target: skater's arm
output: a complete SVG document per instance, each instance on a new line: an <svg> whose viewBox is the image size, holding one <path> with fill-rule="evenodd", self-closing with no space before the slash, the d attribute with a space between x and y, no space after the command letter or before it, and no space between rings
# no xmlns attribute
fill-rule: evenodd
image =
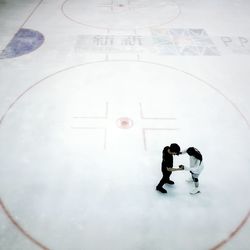
<svg viewBox="0 0 250 250"><path fill-rule="evenodd" d="M179 155L182 154L186 154L187 153L187 149L180 151Z"/></svg>

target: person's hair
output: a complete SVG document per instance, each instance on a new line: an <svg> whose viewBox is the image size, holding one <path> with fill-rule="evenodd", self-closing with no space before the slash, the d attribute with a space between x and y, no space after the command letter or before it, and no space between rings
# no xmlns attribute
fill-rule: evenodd
<svg viewBox="0 0 250 250"><path fill-rule="evenodd" d="M172 153L176 153L178 155L180 152L180 146L178 144L174 143L173 142L170 146L170 150Z"/></svg>
<svg viewBox="0 0 250 250"><path fill-rule="evenodd" d="M193 147L189 147L187 150L188 155L192 156L201 161L202 161L203 158L201 152L200 154L199 150Z"/></svg>

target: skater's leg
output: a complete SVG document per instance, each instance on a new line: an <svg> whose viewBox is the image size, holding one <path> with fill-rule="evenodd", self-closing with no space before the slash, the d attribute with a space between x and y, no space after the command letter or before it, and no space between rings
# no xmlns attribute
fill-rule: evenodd
<svg viewBox="0 0 250 250"><path fill-rule="evenodd" d="M174 181L170 180L170 177L172 173L172 171L165 171L164 175L166 180L165 184L166 183L172 185L174 184Z"/></svg>
<svg viewBox="0 0 250 250"><path fill-rule="evenodd" d="M199 182L198 178L195 178L194 181L195 187L198 188L199 186Z"/></svg>
<svg viewBox="0 0 250 250"><path fill-rule="evenodd" d="M191 194L195 194L200 193L199 186L199 182L198 175L192 174L192 178L194 182L195 188L189 193Z"/></svg>
<svg viewBox="0 0 250 250"><path fill-rule="evenodd" d="M191 176L190 177L186 179L186 182L190 183L194 182L192 174L192 172L190 170Z"/></svg>
<svg viewBox="0 0 250 250"><path fill-rule="evenodd" d="M162 192L163 193L167 193L167 192L163 187L163 186L166 182L166 179L164 175L163 176L159 183L156 187L156 190Z"/></svg>
<svg viewBox="0 0 250 250"><path fill-rule="evenodd" d="M162 172L165 179L165 183L170 184L174 184L174 183L171 179L170 181L170 176L172 173L172 171L168 171L167 168L168 167L163 161L162 163Z"/></svg>
<svg viewBox="0 0 250 250"><path fill-rule="evenodd" d="M168 192L163 188L163 185L167 183L168 184L174 184L174 182L169 179L169 178L172 173L173 172L168 171L163 168L162 170L163 176L158 185L156 186L156 190L160 191L160 192L164 193Z"/></svg>
<svg viewBox="0 0 250 250"><path fill-rule="evenodd" d="M162 186L166 183L166 179L164 175L157 186L158 187L164 187Z"/></svg>

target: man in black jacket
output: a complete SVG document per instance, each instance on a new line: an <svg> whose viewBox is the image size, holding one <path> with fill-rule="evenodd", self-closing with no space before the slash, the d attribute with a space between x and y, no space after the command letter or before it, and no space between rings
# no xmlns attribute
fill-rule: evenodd
<svg viewBox="0 0 250 250"><path fill-rule="evenodd" d="M178 169L173 169L173 155L179 155L180 151L180 148L178 144L174 143L173 142L170 146L166 146L163 150L162 160L162 164L161 168L163 176L159 183L156 187L156 190L160 191L162 193L167 193L167 192L163 187L164 184L166 183L172 185L175 183L173 181L169 179L171 174L172 174L172 171L176 170L180 170Z"/></svg>

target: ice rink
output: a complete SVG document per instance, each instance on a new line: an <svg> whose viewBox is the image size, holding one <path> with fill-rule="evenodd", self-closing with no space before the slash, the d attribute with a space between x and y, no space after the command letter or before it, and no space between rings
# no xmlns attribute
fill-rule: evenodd
<svg viewBox="0 0 250 250"><path fill-rule="evenodd" d="M0 250L234 250L250 250L250 38L250 1L246 0L153 0L0 0ZM190 174L186 171L174 172L171 177L175 185L165 185L168 194L158 193L155 188L161 178L162 149L172 143L178 143L183 150L193 145L201 151L205 168L199 177L201 194L189 195L193 185L185 181ZM189 160L187 155L174 156L174 166L181 164L188 165Z"/></svg>

